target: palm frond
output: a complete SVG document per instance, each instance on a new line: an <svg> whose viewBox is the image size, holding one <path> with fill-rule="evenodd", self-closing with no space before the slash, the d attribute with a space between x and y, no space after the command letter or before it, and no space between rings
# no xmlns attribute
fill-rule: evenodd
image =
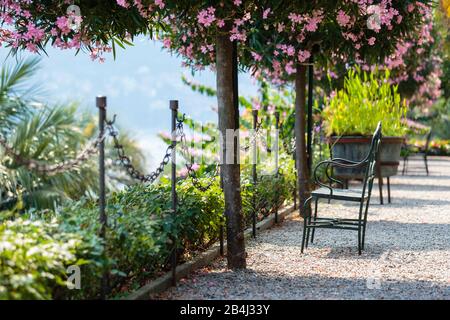
<svg viewBox="0 0 450 320"><path fill-rule="evenodd" d="M0 73L0 99L7 97L14 96L19 97L23 97L24 94L29 94L33 93L33 90L30 90L30 86L26 83L36 72L39 68L40 58L30 58L25 60L19 61L17 63L10 66L4 64ZM0 104L2 101L0 100Z"/></svg>

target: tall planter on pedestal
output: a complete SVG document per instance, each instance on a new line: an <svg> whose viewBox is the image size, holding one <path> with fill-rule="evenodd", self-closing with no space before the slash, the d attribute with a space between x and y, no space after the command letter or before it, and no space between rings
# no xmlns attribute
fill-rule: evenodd
<svg viewBox="0 0 450 320"><path fill-rule="evenodd" d="M400 153L406 128L402 121L406 114L406 104L402 102L396 86L391 85L389 79L389 71L382 72L376 71L369 73L362 72L358 69L350 70L345 80L344 87L331 97L327 99L324 114L325 125L333 158L342 158L357 162L362 160L367 154L370 147L371 135L375 129L378 122L381 121L383 125L383 137L380 152L377 172L379 177L381 192L382 178L388 178L388 188L390 183L389 178L397 174L400 161ZM342 180L362 179L363 169L337 169L332 173ZM382 192L380 194L382 203ZM389 195L390 201L390 188Z"/></svg>
<svg viewBox="0 0 450 320"><path fill-rule="evenodd" d="M329 138L330 145L332 146L332 153L333 157L347 159L355 161L359 161L365 157L370 149L371 137L369 136L347 136L339 137L333 136ZM400 152L404 141L404 137L383 137L381 146L380 147L380 153L381 177L389 177L397 175L400 162ZM364 176L364 169L360 168L353 169L335 168L334 174L347 180L361 178Z"/></svg>

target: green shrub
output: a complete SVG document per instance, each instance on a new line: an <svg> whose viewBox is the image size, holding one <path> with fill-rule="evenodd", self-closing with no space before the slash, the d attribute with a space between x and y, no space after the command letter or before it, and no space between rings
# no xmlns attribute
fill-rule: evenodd
<svg viewBox="0 0 450 320"><path fill-rule="evenodd" d="M323 114L325 122L326 131L328 135L369 135L373 133L376 128L378 122L382 120L383 128L383 134L386 136L403 136L406 132L406 126L402 123L402 119L406 116L406 103L401 101L400 95L397 91L399 87L391 85L389 80L390 74L388 70L383 73L376 71L369 73L360 71L360 69L350 69L344 83L344 88L325 101L326 107Z"/></svg>
<svg viewBox="0 0 450 320"><path fill-rule="evenodd" d="M170 257L174 246L173 241L177 242L179 262L188 259L196 252L207 248L218 239L220 226L224 224L224 200L218 179L214 180L210 189L205 192L197 191L190 179L180 180L177 185L178 197L178 208L176 216L172 215L171 204L170 181L163 179L160 184L147 186L139 184L109 196L107 205L108 223L106 243L97 235L100 229L98 204L88 200L69 203L56 212L46 211L30 211L14 221L0 221L0 299L75 299L98 298L102 275L106 267L110 272L110 284L113 290L111 296L115 296L129 290L131 286L139 286L169 267ZM256 190L248 188L243 193L243 212L248 216L252 211L250 200L254 193L264 206L259 208L265 215L271 212L276 202L274 190L278 190L283 200L290 196L291 177L286 174L276 179L270 176L262 178L264 183L259 184ZM70 265L81 265L81 290L68 290L66 284L66 268ZM281 170L290 173L292 162ZM200 179L200 183L204 185L209 184L210 179ZM14 214L4 214L5 219L13 219Z"/></svg>
<svg viewBox="0 0 450 320"><path fill-rule="evenodd" d="M168 267L169 258L173 248L173 238L177 241L179 260L185 259L195 251L204 249L217 240L220 226L223 222L224 203L218 181L215 181L211 189L203 193L195 189L188 178L178 184L178 211L175 217L171 214L170 202L170 182L165 180L159 184L149 186L137 185L111 195L108 200L108 228L106 246L106 260L103 253L103 242L97 235L100 228L97 204L87 200L71 203L62 208L56 213L48 211L43 212L33 211L14 221L5 221L0 224L0 298L9 299L94 298L98 297L101 275L106 266L111 272L110 282L114 289L113 294L118 293L122 284L130 280L139 283L153 276L158 272ZM65 275L66 266L75 264L84 264L82 268L82 291L66 290ZM31 257L28 252L35 252ZM200 183L208 183L200 179Z"/></svg>
<svg viewBox="0 0 450 320"><path fill-rule="evenodd" d="M53 297L58 288L66 288L66 268L71 265L84 265L90 263L85 258L93 251L93 247L80 234L61 232L56 221L49 222L18 219L14 221L7 221L0 224L0 299L49 299Z"/></svg>

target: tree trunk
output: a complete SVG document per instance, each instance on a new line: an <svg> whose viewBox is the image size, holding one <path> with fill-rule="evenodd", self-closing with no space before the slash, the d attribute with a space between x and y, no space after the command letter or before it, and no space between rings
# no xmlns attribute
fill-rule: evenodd
<svg viewBox="0 0 450 320"><path fill-rule="evenodd" d="M296 95L295 108L295 125L296 147L296 158L299 201L300 216L305 217L309 214L309 208L304 207L305 202L310 195L309 184L308 163L306 145L306 137L305 139L306 129L306 67L303 65L298 65L297 68L295 84Z"/></svg>
<svg viewBox="0 0 450 320"><path fill-rule="evenodd" d="M235 75L233 68L236 57L233 53L233 44L230 40L228 35L218 35L216 45L217 59L216 63L219 128L221 135L221 170L223 182L223 188L225 200L225 210L227 234L227 242L228 250L227 255L228 267L231 269L241 269L246 268L246 262L245 241L243 229L242 204L240 185L240 171L238 141L233 132L239 129L239 108L236 104Z"/></svg>

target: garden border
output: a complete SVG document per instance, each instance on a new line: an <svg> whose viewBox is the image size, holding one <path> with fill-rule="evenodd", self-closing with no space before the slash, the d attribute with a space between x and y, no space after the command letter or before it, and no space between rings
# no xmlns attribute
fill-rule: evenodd
<svg viewBox="0 0 450 320"><path fill-rule="evenodd" d="M187 276L196 270L208 265L220 256L220 244L215 243L212 247L192 260L177 266L176 271L176 275L177 281ZM170 271L161 276L126 296L122 300L148 300L150 294L154 294L161 293L170 288L173 285L172 272ZM275 214L272 214L259 222L256 227L258 233L269 229L275 225ZM289 205L281 210L278 215L280 225L286 217L296 211L295 206L293 205ZM244 234L247 239L253 237L253 232L252 228L244 230ZM224 245L224 253L227 249L227 244L225 240Z"/></svg>

